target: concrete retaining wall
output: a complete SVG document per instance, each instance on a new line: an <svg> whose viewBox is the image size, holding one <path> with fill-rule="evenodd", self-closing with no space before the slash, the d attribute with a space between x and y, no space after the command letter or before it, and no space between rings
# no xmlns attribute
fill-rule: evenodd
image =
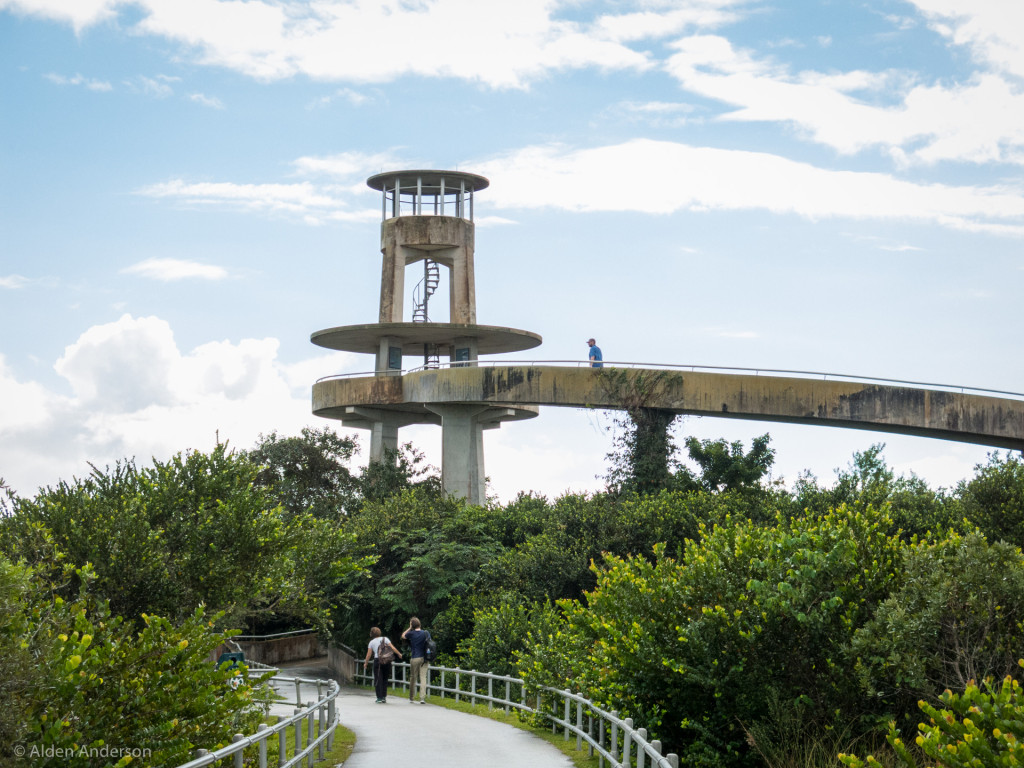
<svg viewBox="0 0 1024 768"><path fill-rule="evenodd" d="M235 643L242 649L248 661L254 661L273 666L285 662L309 659L325 655L326 650L314 631L307 634L259 640L243 639L233 639ZM237 650L229 645L222 645L211 654L214 661L223 652Z"/></svg>
<svg viewBox="0 0 1024 768"><path fill-rule="evenodd" d="M339 648L330 645L327 650L328 660L328 666L340 681L346 684L352 684L354 680L354 676L356 669L357 660L348 652Z"/></svg>

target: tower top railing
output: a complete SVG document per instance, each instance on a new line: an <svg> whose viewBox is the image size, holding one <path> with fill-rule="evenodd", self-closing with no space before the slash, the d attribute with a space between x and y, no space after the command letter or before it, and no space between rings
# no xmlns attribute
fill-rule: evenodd
<svg viewBox="0 0 1024 768"><path fill-rule="evenodd" d="M474 193L489 187L489 180L479 175L457 171L423 170L403 170L377 174L367 179L367 185L371 188L382 192L382 220L409 215L430 215L453 216L473 221Z"/></svg>

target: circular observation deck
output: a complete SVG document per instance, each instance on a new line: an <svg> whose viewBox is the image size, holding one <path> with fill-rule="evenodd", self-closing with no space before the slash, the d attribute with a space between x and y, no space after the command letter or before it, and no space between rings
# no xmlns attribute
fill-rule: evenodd
<svg viewBox="0 0 1024 768"><path fill-rule="evenodd" d="M311 334L311 343L326 348L341 351L371 354L377 354L381 339L386 337L402 347L403 355L423 354L423 345L453 346L465 339L474 339L477 344L477 354L502 354L535 348L543 342L539 334L517 329L473 324L404 322L400 323L380 323L339 327L321 330Z"/></svg>
<svg viewBox="0 0 1024 768"><path fill-rule="evenodd" d="M489 187L489 180L479 175L456 171L428 170L404 170L382 173L369 177L366 182L369 187L382 192L382 219L413 215L430 215L453 216L473 221L473 201L474 193Z"/></svg>

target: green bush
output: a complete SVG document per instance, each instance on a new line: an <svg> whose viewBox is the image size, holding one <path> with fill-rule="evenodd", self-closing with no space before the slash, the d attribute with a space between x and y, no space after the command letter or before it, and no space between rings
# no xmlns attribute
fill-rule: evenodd
<svg viewBox="0 0 1024 768"><path fill-rule="evenodd" d="M547 601L527 602L514 593L507 594L492 607L474 612L473 634L459 644L460 664L469 669L486 670L498 674L517 675L517 661L529 642L533 641L535 645L543 638L554 636L562 626L561 617L557 610Z"/></svg>
<svg viewBox="0 0 1024 768"><path fill-rule="evenodd" d="M902 542L887 533L892 522L883 511L841 509L820 517L789 521L780 515L772 527L728 521L703 532L700 542L690 542L680 563L665 556L663 547L657 547L655 560L609 557L597 573L597 588L582 602L562 602L567 621L560 640L532 644L519 668L531 683L549 684L552 670L604 707L622 710L678 748L689 765L756 763L748 738L759 723L771 717L768 704L773 700L801 722L801 731L810 736L842 723L859 722L871 713L871 704L859 686L850 640L899 581Z"/></svg>
<svg viewBox="0 0 1024 768"><path fill-rule="evenodd" d="M1024 767L1024 741L1016 734L1024 734L1024 699L1021 695L1020 684L1010 676L1006 676L998 687L991 678L984 680L984 690L973 683L968 684L962 696L946 690L940 697L942 708L920 701L920 707L929 720L918 725L919 734L910 748L903 742L894 724L890 725L888 741L899 763L908 768L919 768L922 756L929 759L924 763L950 768ZM853 755L840 754L839 759L849 768L862 768L866 765L878 766L879 762L873 755L863 759Z"/></svg>
<svg viewBox="0 0 1024 768"><path fill-rule="evenodd" d="M957 489L957 496L962 504L963 515L991 541L1003 541L1019 547L1024 546L1024 460L1008 454L1004 457L998 452L994 452L986 465L977 465L975 477L969 481L960 483Z"/></svg>
<svg viewBox="0 0 1024 768"><path fill-rule="evenodd" d="M0 618L0 636L15 636L20 647L34 659L34 678L15 686L5 706L16 714L16 722L8 723L10 739L3 746L25 756L35 768L120 768L135 759L148 766L175 765L187 761L197 747L212 749L228 744L234 733L254 731L266 709L256 701L256 689L245 680L235 688L228 683L238 672L218 668L208 659L228 635L213 630L215 617L207 617L201 608L177 625L160 617L144 615L140 631L111 614L105 602L95 602L83 593L71 601L54 594L53 586L38 574L0 558L0 573L21 568L22 577L12 583L19 596L18 609ZM75 573L84 590L95 579L88 567Z"/></svg>
<svg viewBox="0 0 1024 768"><path fill-rule="evenodd" d="M943 690L962 690L972 681L1002 677L1014 671L1024 632L1024 557L1019 549L1004 543L989 544L979 533L964 536L955 535L937 543L922 542L907 548L901 585L877 609L874 616L856 635L851 648L859 658L858 667L863 687L876 698L879 715L897 716L901 726L916 715L919 698L935 703Z"/></svg>

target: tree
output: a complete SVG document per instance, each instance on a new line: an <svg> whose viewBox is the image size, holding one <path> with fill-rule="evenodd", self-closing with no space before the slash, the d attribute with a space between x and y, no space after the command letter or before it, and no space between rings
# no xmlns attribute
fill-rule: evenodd
<svg viewBox="0 0 1024 768"><path fill-rule="evenodd" d="M482 523L466 513L469 508L462 499L436 495L421 488L411 488L377 502L366 502L358 514L346 521L344 533L353 538L353 554L357 557L373 557L375 561L366 574L354 572L344 579L345 588L353 597L340 611L340 640L357 646L363 643L371 626L379 626L387 633L403 630L410 615L416 615L427 625L453 601L471 590L481 569L497 552L497 544ZM439 646L451 651L457 638L436 635Z"/></svg>
<svg viewBox="0 0 1024 768"><path fill-rule="evenodd" d="M109 601L112 612L138 624L145 613L182 620L203 604L212 612L224 612L224 627L242 626L258 617L289 617L294 624L328 626L328 599L322 581L361 567L347 552L349 543L337 526L323 524L309 514L286 514L275 492L256 483L258 467L221 444L209 454L189 452L140 470L130 460L104 472L94 468L90 477L43 490L35 499L17 499L12 515L0 520L0 550L40 568L60 559L81 567L91 563L95 570L95 593ZM67 598L79 586L71 582L65 588Z"/></svg>
<svg viewBox="0 0 1024 768"><path fill-rule="evenodd" d="M682 473L691 479L692 483L703 490L714 493L727 490L747 490L760 487L761 480L769 473L774 462L775 450L769 446L771 436L767 433L753 439L750 451L745 453L741 440L729 444L724 439L714 440L700 440L690 436L686 441L688 456L699 466L700 474L696 479L687 470Z"/></svg>
<svg viewBox="0 0 1024 768"><path fill-rule="evenodd" d="M627 415L616 417L614 424L613 450L606 456L611 465L605 478L609 491L620 494L643 494L652 493L667 487L671 484L677 449L671 436L670 427L678 415L668 410L640 407L627 410Z"/></svg>
<svg viewBox="0 0 1024 768"><path fill-rule="evenodd" d="M959 483L955 494L962 506L963 515L992 541L1002 540L1019 547L1024 546L1024 461L1008 453L1004 456L997 451L989 455L987 464L976 466L976 475L972 480Z"/></svg>
<svg viewBox="0 0 1024 768"><path fill-rule="evenodd" d="M859 507L888 505L893 521L893 532L900 531L905 540L915 536L933 536L941 539L948 530L967 531L962 522L962 515L943 493L932 491L925 482L915 475L897 477L883 457L884 443L876 443L863 452L855 452L852 460L846 469L836 469L836 483L830 488L821 487L809 472L800 476L794 488L793 515L799 515L808 512L820 514L845 504Z"/></svg>
<svg viewBox="0 0 1024 768"><path fill-rule="evenodd" d="M370 461L360 476L358 482L359 490L364 501L378 502L407 489L417 488L427 493L439 496L443 493L439 474L436 468L426 463L424 454L414 447L412 443L406 443L397 451L386 449L384 457L378 461Z"/></svg>
<svg viewBox="0 0 1024 768"><path fill-rule="evenodd" d="M288 512L293 515L309 512L317 517L335 519L340 515L353 510L358 502L360 484L347 466L359 448L355 437L342 437L327 427L319 430L304 427L299 437L279 437L276 430L265 436L261 434L255 448L244 454L260 468L255 480L258 484L275 492Z"/></svg>

